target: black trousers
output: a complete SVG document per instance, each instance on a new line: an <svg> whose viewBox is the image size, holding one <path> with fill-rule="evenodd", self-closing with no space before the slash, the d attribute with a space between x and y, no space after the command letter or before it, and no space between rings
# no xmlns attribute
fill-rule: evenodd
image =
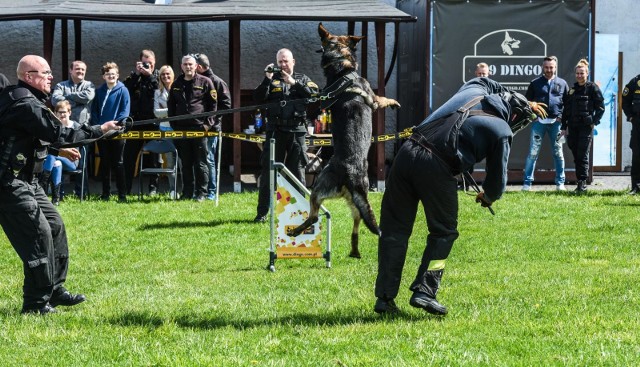
<svg viewBox="0 0 640 367"><path fill-rule="evenodd" d="M182 164L183 184L183 188L182 199L190 199L194 196L207 195L208 182L209 178L209 167L207 161L207 155L208 151L207 144L207 138L198 138L194 139L178 139L174 140Z"/></svg>
<svg viewBox="0 0 640 367"><path fill-rule="evenodd" d="M573 156L577 180L586 181L589 175L589 158L592 139L592 134L593 130L590 125L569 125L568 132L567 144L571 151Z"/></svg>
<svg viewBox="0 0 640 367"><path fill-rule="evenodd" d="M67 276L69 252L65 227L61 217L40 186L36 183L31 184L21 180L15 179L0 188L0 224L13 247L23 263L24 275L23 295L25 308L42 307L47 303L53 293L61 293L65 291L63 284Z"/></svg>
<svg viewBox="0 0 640 367"><path fill-rule="evenodd" d="M631 179L632 186L640 186L640 121L636 121L637 116L632 124L631 137L629 146L632 150L632 156Z"/></svg>
<svg viewBox="0 0 640 367"><path fill-rule="evenodd" d="M261 172L257 212L258 216L263 216L267 214L269 210L269 183L270 139L275 138L275 161L283 163L292 174L305 185L305 167L308 160L306 153L305 132L273 131L266 131L266 137L261 156Z"/></svg>
<svg viewBox="0 0 640 367"><path fill-rule="evenodd" d="M101 159L100 170L102 181L102 196L109 196L111 189L111 174L115 172L117 189L119 197L126 195L126 190L125 173L123 160L123 156L126 140L118 139L116 140L100 140L98 144Z"/></svg>
<svg viewBox="0 0 640 367"><path fill-rule="evenodd" d="M398 293L409 240L412 232L417 212L418 203L422 203L426 218L429 233L426 240L426 246L414 280L409 289L419 292L425 284L425 273L433 260L446 260L458 236L457 225L458 207L457 180L451 173L448 166L430 152L412 141L406 141L399 151L391 168L382 202L380 221L381 234L378 245L378 273L375 286L375 296L384 299L394 299Z"/></svg>

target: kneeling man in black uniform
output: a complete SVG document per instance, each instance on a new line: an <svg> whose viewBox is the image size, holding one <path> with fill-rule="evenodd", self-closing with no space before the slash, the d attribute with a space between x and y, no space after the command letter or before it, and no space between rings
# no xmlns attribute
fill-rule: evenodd
<svg viewBox="0 0 640 367"><path fill-rule="evenodd" d="M44 58L33 55L26 55L20 61L17 69L18 85L5 87L0 93L0 224L12 245L23 262L24 276L22 313L46 314L55 312L55 305L72 306L85 301L85 295L69 293L64 286L67 274L69 253L65 228L62 219L38 182L38 178L48 153L48 146L52 143L72 142L99 137L108 131L120 129L116 121L110 121L98 126L83 125L79 130L63 127L50 109L46 107L45 102L50 92L53 78L49 65ZM67 149L66 153L70 159L78 159L80 155L77 149Z"/></svg>
<svg viewBox="0 0 640 367"><path fill-rule="evenodd" d="M445 262L457 237L458 196L456 175L468 170L475 164L486 158L486 177L483 183L483 191L478 194L476 201L486 208L500 198L505 190L507 179L507 165L513 134L524 127L536 117L531 108L544 115L541 105L531 104L519 93L511 92L496 82L484 77L470 80L448 101L414 129L413 134L402 146L393 163L382 202L380 222L381 235L378 247L378 272L375 288L377 300L374 309L378 314L399 312L394 300L398 293L410 235L413 228L419 201L423 205L429 232L421 263L410 289L413 293L409 303L414 307L421 308L432 314L444 315L448 310L435 299L443 273ZM469 109L468 115L456 111Z"/></svg>

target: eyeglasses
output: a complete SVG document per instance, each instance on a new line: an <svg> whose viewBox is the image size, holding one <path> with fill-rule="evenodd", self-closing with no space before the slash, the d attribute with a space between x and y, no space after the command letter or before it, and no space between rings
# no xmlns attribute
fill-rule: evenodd
<svg viewBox="0 0 640 367"><path fill-rule="evenodd" d="M32 70L30 71L26 71L26 73L31 73L33 72L37 73L41 73L46 77L50 76L52 75L52 71L50 70L43 71L41 72L37 70Z"/></svg>

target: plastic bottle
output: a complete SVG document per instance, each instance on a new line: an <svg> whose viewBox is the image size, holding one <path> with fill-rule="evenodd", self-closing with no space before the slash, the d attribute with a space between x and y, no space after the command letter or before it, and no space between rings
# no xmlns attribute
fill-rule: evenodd
<svg viewBox="0 0 640 367"><path fill-rule="evenodd" d="M323 133L327 132L327 115L325 110L323 108L320 116L320 120L322 127L322 131Z"/></svg>
<svg viewBox="0 0 640 367"><path fill-rule="evenodd" d="M317 117L315 121L315 134L319 134L323 132L322 130L321 115L317 115Z"/></svg>
<svg viewBox="0 0 640 367"><path fill-rule="evenodd" d="M326 120L327 130L326 128L326 133L331 133L332 131L332 117L331 110L327 110Z"/></svg>
<svg viewBox="0 0 640 367"><path fill-rule="evenodd" d="M255 119L254 124L255 131L256 133L260 133L262 129L263 125L263 121L261 112L258 108L256 111L256 113L254 119Z"/></svg>

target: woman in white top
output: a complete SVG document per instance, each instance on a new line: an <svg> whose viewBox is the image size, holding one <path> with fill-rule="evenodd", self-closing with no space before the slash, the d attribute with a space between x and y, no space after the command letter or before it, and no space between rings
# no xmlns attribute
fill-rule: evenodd
<svg viewBox="0 0 640 367"><path fill-rule="evenodd" d="M160 81L154 95L154 111L155 117L160 118L168 117L167 99L168 99L170 89L175 77L172 67L168 65L164 65L159 69ZM172 199L176 198L175 178L173 174L169 175L170 195ZM160 123L160 131L168 131L172 130L169 122L165 121ZM167 161L167 165L171 167L175 164L175 157L171 154L165 154ZM169 139L165 140L173 146L173 142Z"/></svg>

